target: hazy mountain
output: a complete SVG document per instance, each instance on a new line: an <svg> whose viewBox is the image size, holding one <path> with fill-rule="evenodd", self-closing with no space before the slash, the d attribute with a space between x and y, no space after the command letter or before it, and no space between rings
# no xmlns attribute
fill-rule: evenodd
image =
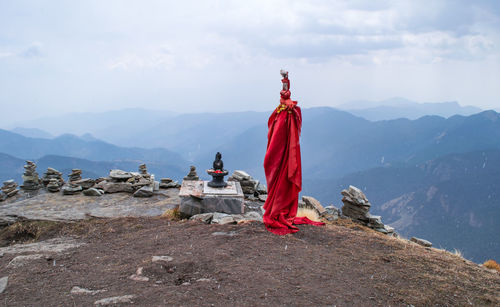
<svg viewBox="0 0 500 307"><path fill-rule="evenodd" d="M18 127L14 128L9 131L28 137L35 138L45 138L49 139L54 137L53 135L43 130L35 128L27 128Z"/></svg>
<svg viewBox="0 0 500 307"><path fill-rule="evenodd" d="M449 117L455 115L471 115L483 111L479 108L471 106L461 106L456 102L424 103L418 103L402 98L393 98L388 100L378 101L355 101L340 105L338 108L372 121L396 119L401 118L416 119L428 115L435 115L445 117Z"/></svg>
<svg viewBox="0 0 500 307"><path fill-rule="evenodd" d="M176 115L174 112L158 110L147 110L139 108L124 109L102 112L71 113L59 116L47 117L31 120L17 122L13 127L23 127L43 129L54 135L57 135L69 133L77 135L88 133L98 136L97 131L103 131L120 127L121 133L126 134L134 131L139 128L154 126L158 120L164 120Z"/></svg>
<svg viewBox="0 0 500 307"><path fill-rule="evenodd" d="M500 149L494 149L458 154L451 154L413 166L391 166L381 167L350 174L337 180L312 180L307 182L304 194L317 196L324 204L332 204L342 207L340 191L350 185L354 185L364 190L372 205L371 213L383 216L383 222L393 226L405 236L415 236L429 239L436 246L451 250L455 248L463 252L466 257L478 262L483 262L488 259L500 259L500 244L498 237L500 230L500 167Z"/></svg>
<svg viewBox="0 0 500 307"><path fill-rule="evenodd" d="M330 108L313 108L303 110L303 124L301 142L303 177L307 179L322 178L338 178L349 173L389 164L400 163L415 164L451 153L459 153L490 148L500 148L500 115L492 110L466 117L462 116L454 116L447 119L436 116L428 116L415 120L402 119L386 121L372 122L343 111ZM229 139L223 144L207 147L205 152L196 161L196 165L207 165L217 150L221 151L228 167L248 169L259 179L264 179L262 166L267 140L267 125L261 124Z"/></svg>
<svg viewBox="0 0 500 307"><path fill-rule="evenodd" d="M38 159L47 155L58 155L97 161L128 161L152 163L157 162L172 170L176 170L184 168L189 164L178 154L162 148L150 149L120 147L98 140L87 140L71 135L63 135L53 139L48 139L30 138L4 130L0 130L0 152L8 154L17 158L26 159Z"/></svg>

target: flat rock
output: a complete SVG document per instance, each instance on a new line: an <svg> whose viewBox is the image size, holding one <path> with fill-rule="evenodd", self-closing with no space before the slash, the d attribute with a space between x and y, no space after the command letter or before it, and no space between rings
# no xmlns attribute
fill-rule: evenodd
<svg viewBox="0 0 500 307"><path fill-rule="evenodd" d="M134 303L133 302L132 300L137 296L133 295L126 295L122 296L118 296L106 298L101 299L94 302L94 305L100 306L116 304L130 303Z"/></svg>
<svg viewBox="0 0 500 307"><path fill-rule="evenodd" d="M83 190L81 186L75 185L65 185L64 187L63 185L62 191L64 195L73 195L77 193L82 191Z"/></svg>
<svg viewBox="0 0 500 307"><path fill-rule="evenodd" d="M234 179L238 181L249 180L251 179L251 176L249 174L242 170L235 170L233 174L230 176Z"/></svg>
<svg viewBox="0 0 500 307"><path fill-rule="evenodd" d="M210 224L213 217L213 213L204 213L202 214L198 214L191 217L190 216L190 220L194 220L203 222L207 224Z"/></svg>
<svg viewBox="0 0 500 307"><path fill-rule="evenodd" d="M215 212L213 215L212 219L211 224L218 224L222 225L229 224L233 224L237 222L233 217L232 215L228 214Z"/></svg>
<svg viewBox="0 0 500 307"><path fill-rule="evenodd" d="M4 292L7 286L8 282L8 276L6 276L1 278L0 279L0 294Z"/></svg>
<svg viewBox="0 0 500 307"><path fill-rule="evenodd" d="M111 170L109 174L109 177L115 180L121 181L125 181L133 177L133 176L130 172L126 172L122 170L114 169L116 170Z"/></svg>
<svg viewBox="0 0 500 307"><path fill-rule="evenodd" d="M8 254L33 253L58 253L63 252L70 249L79 247L85 244L77 241L75 239L67 237L60 237L34 243L22 244L16 244L0 248L0 253L4 254Z"/></svg>
<svg viewBox="0 0 500 307"><path fill-rule="evenodd" d="M23 255L17 256L10 261L7 266L8 267L15 268L20 267L33 261L34 260L42 259L46 257L45 255L41 254L33 254L29 255Z"/></svg>
<svg viewBox="0 0 500 307"><path fill-rule="evenodd" d="M432 243L429 241L424 239L413 237L410 240L410 241L418 244L425 247L432 247Z"/></svg>

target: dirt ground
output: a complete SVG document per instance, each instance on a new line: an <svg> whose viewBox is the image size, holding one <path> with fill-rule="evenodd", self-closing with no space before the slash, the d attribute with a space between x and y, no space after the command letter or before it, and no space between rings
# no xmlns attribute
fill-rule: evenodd
<svg viewBox="0 0 500 307"><path fill-rule="evenodd" d="M336 225L321 227L302 225L296 235L277 236L267 232L262 224L256 222L239 225L208 225L192 221L175 221L162 218L119 218L115 219L96 219L71 223L46 223L37 230L36 224L18 225L15 231L5 229L0 233L3 245L22 239L41 240L55 237L70 236L86 244L62 253L52 254L15 268L8 265L16 255L5 253L0 259L0 277L9 276L7 288L0 296L0 306L88 306L103 298L128 295L131 302L123 305L152 306L174 305L179 306L385 306L500 306L500 275L447 252L422 247L406 241L390 238L373 232ZM105 290L95 294L83 294L69 293L74 286L92 290ZM140 282L129 278L139 267L143 268ZM152 256L170 256L172 261L152 261Z"/></svg>

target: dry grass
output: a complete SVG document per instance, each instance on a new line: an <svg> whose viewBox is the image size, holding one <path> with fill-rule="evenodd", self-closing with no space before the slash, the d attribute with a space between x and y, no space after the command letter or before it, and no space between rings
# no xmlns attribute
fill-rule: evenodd
<svg viewBox="0 0 500 307"><path fill-rule="evenodd" d="M321 221L319 216L317 212L315 210L308 208L298 208L297 215L295 216L300 217L306 217L311 220L314 221L319 222Z"/></svg>
<svg viewBox="0 0 500 307"><path fill-rule="evenodd" d="M50 221L19 221L0 230L0 246L4 246L9 245L13 243L30 242L35 242L44 237L45 236L50 236L52 233L57 232L62 228L61 223Z"/></svg>
<svg viewBox="0 0 500 307"><path fill-rule="evenodd" d="M483 266L489 269L493 269L499 272L500 274L500 266L496 261L492 260L489 260L485 262L484 261Z"/></svg>
<svg viewBox="0 0 500 307"><path fill-rule="evenodd" d="M179 206L175 207L176 208L166 210L161 216L161 218L165 218L165 219L177 221L182 219L182 216L179 210Z"/></svg>

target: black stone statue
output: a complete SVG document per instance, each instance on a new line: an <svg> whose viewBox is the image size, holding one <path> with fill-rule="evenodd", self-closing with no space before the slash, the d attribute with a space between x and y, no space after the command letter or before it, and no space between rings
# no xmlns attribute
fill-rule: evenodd
<svg viewBox="0 0 500 307"><path fill-rule="evenodd" d="M228 171L223 169L223 162L221 159L221 153L219 152L218 151L215 157L215 161L213 163L213 169L211 169L207 170L207 173L213 177L212 181L208 182L208 186L216 188L223 188L227 186L227 182L224 181L224 176L228 175Z"/></svg>

